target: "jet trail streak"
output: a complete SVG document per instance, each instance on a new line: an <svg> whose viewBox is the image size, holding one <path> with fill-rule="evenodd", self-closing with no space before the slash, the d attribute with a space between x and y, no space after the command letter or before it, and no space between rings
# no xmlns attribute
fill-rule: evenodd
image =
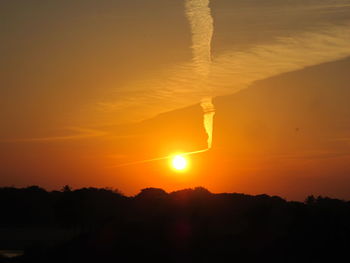
<svg viewBox="0 0 350 263"><path fill-rule="evenodd" d="M211 43L214 30L213 19L211 15L211 11L209 5L209 0L186 0L186 14L189 20L191 26L192 36L193 62L195 70L199 75L201 80L199 84L204 91L211 94L211 88L209 88L207 84L211 66ZM201 105L204 113L203 119L204 128L208 136L208 149L211 149L212 145L213 121L214 121L215 109L211 97L202 99Z"/></svg>
<svg viewBox="0 0 350 263"><path fill-rule="evenodd" d="M122 167L134 165L148 163L163 160L170 159L177 155L182 156L187 156L196 154L203 153L209 150L209 148L205 149L196 151L188 152L172 155L161 157L144 160L127 163L115 166L112 167Z"/></svg>
<svg viewBox="0 0 350 263"><path fill-rule="evenodd" d="M203 93L210 93L207 84L211 66L211 43L214 30L213 21L209 4L209 0L186 0L185 4L186 14L190 23L192 35L193 66L194 71L198 74L200 81L196 84L201 87L204 91ZM201 106L204 112L203 119L204 128L208 136L207 145L206 149L179 154L179 155L186 156L206 152L212 148L212 143L213 123L215 112L215 108L212 102L212 97L207 97L202 99ZM120 167L140 164L163 160L172 158L175 155L170 155L163 157L155 158L123 164L115 167Z"/></svg>

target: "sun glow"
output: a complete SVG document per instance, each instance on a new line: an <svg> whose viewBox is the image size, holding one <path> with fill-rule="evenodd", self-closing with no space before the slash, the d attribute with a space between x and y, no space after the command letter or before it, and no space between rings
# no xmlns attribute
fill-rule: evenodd
<svg viewBox="0 0 350 263"><path fill-rule="evenodd" d="M188 167L188 163L187 159L184 156L180 155L177 155L173 157L171 163L173 168L178 171L183 171Z"/></svg>

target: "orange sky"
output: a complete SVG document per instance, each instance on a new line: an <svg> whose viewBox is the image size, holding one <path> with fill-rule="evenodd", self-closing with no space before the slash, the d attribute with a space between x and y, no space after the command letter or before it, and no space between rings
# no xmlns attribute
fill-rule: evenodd
<svg viewBox="0 0 350 263"><path fill-rule="evenodd" d="M0 82L0 185L26 186L35 184L51 189L58 189L63 185L81 186L115 187L128 194L134 194L144 187L161 187L168 191L201 185L214 192L235 192L276 194L291 199L302 199L309 194L320 194L343 198L350 198L347 190L350 184L349 145L350 140L348 71L350 59L341 60L350 55L349 39L350 7L346 0L328 1L296 1L292 4L273 0L266 2L188 0L184 1L158 0L106 1L52 1L46 4L30 0L23 3L7 2L0 12L2 44L0 48L2 56ZM212 96L216 111L214 122L213 148L207 152L189 156L190 166L186 172L178 173L171 169L167 160L120 167L121 164L207 148L207 135L203 126L203 112L199 104L203 98Z"/></svg>

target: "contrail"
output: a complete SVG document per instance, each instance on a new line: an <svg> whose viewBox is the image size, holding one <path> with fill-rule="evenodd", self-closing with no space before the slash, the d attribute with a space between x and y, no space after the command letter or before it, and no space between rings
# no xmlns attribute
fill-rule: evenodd
<svg viewBox="0 0 350 263"><path fill-rule="evenodd" d="M212 102L212 98L206 98L202 100L201 105L202 108L204 112L204 127L206 132L208 136L207 144L208 150L212 148L212 144L213 124L215 112L215 108Z"/></svg>
<svg viewBox="0 0 350 263"><path fill-rule="evenodd" d="M211 43L214 30L213 19L211 15L211 11L209 5L209 0L186 0L186 14L191 25L192 37L193 62L194 68L201 80L198 84L201 85L205 92L211 94L210 89L207 84L211 66ZM212 148L212 143L213 123L215 112L215 108L212 102L212 97L207 97L202 99L201 106L204 113L203 119L204 124L204 128L208 136L207 147L208 150Z"/></svg>
<svg viewBox="0 0 350 263"><path fill-rule="evenodd" d="M195 151L182 153L170 155L162 157L155 158L144 160L127 163L122 164L110 167L110 168L117 167L122 167L134 165L148 163L163 160L170 159L177 155L182 156L187 156L202 153L206 152L210 149L208 148L206 149Z"/></svg>
<svg viewBox="0 0 350 263"><path fill-rule="evenodd" d="M101 137L107 135L107 132L102 131L98 130L84 128L74 127L67 127L69 128L65 128L65 130L70 130L76 132L76 134L69 135L55 136L48 137L28 138L21 138L4 140L0 140L0 144L1 143L26 142L30 143L33 142L50 142L61 141L72 140L85 139L95 137Z"/></svg>
<svg viewBox="0 0 350 263"><path fill-rule="evenodd" d="M212 62L211 55L211 43L214 30L213 20L209 6L209 0L186 0L185 5L186 13L191 27L192 37L193 68L198 77L198 81L197 85L204 90L204 94L208 95L209 92L211 96L211 89L208 88L208 79ZM212 148L213 128L213 124L215 112L215 108L212 102L212 98L210 96L202 99L201 104L200 104L204 112L203 119L204 128L208 137L206 149L178 154L178 155L185 156L202 153L206 152ZM170 155L168 156L155 158L123 164L113 167L120 167L140 164L163 160L172 158L175 155Z"/></svg>
<svg viewBox="0 0 350 263"><path fill-rule="evenodd" d="M193 60L195 68L197 73L205 77L209 75L210 71L211 61L211 43L214 30L213 19L211 15L211 11L209 7L209 0L186 0L185 6L186 10L186 15L189 21L191 27L192 37L192 42Z"/></svg>

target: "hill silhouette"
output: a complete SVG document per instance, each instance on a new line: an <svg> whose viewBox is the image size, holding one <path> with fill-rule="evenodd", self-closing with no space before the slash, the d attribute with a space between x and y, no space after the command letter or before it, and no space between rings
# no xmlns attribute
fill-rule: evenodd
<svg viewBox="0 0 350 263"><path fill-rule="evenodd" d="M60 191L49 192L36 186L20 189L7 187L0 189L1 211L0 223L1 229L12 229L14 235L16 230L45 228L46 229L75 230L77 234L53 244L49 239L19 247L19 243L12 243L4 237L0 237L0 249L25 249L24 255L16 258L0 258L0 262L180 262L334 262L342 258L348 258L350 227L350 202L324 197L308 196L304 202L287 201L277 196L260 195L254 196L235 193L214 194L201 187L168 193L159 188L145 188L136 196L128 197L115 190L109 189L87 188L73 190L67 186Z"/></svg>

